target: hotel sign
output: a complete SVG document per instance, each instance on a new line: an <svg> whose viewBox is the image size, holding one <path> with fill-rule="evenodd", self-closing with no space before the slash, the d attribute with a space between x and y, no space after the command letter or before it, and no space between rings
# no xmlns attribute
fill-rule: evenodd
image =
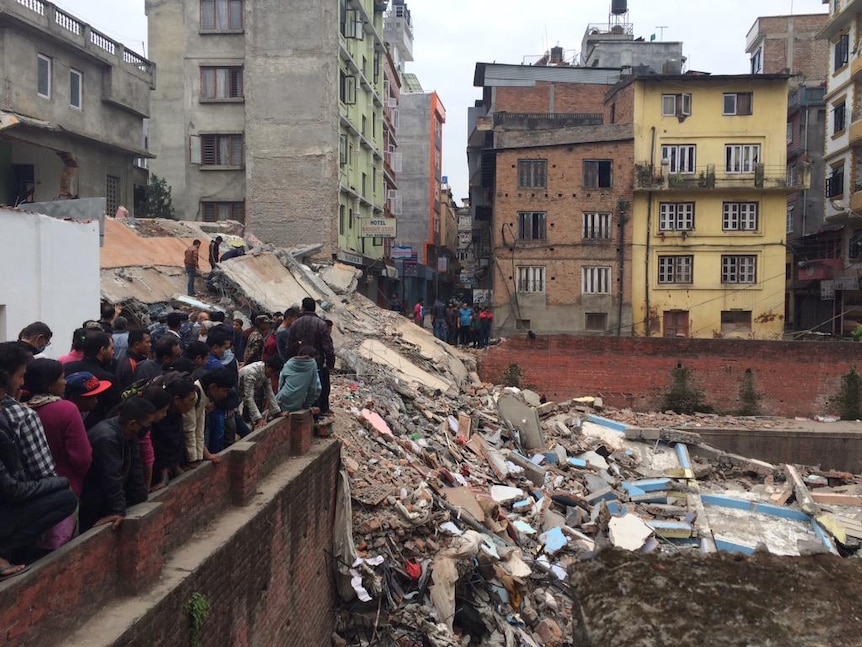
<svg viewBox="0 0 862 647"><path fill-rule="evenodd" d="M366 218L361 220L361 236L367 238L371 237L376 238L396 238L396 218Z"/></svg>

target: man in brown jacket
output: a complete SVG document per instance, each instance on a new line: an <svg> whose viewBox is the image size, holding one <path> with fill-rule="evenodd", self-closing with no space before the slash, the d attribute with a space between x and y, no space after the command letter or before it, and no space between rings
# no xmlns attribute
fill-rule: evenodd
<svg viewBox="0 0 862 647"><path fill-rule="evenodd" d="M198 275L199 259L199 251L201 244L200 239L195 239L190 247L185 250L184 259L185 270L188 276L187 292L189 296L195 296L194 279Z"/></svg>
<svg viewBox="0 0 862 647"><path fill-rule="evenodd" d="M297 355L299 349L304 346L310 346L315 349L315 358L317 362L321 389L319 403L321 415L329 412L328 402L330 386L330 370L335 366L335 354L331 334L325 320L321 318L315 313L317 303L310 297L305 297L301 304L301 314L288 330L287 351L289 359Z"/></svg>

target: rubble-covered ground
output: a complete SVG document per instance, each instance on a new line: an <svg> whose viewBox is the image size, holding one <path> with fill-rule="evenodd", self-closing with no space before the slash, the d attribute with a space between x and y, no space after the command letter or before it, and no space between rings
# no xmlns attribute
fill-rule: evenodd
<svg viewBox="0 0 862 647"><path fill-rule="evenodd" d="M671 413L642 413L604 408L591 394L565 402L541 402L538 394L480 382L473 353L453 349L400 315L379 308L354 292L358 270L338 264L302 264L301 253L257 247L248 255L222 263L209 279L211 297L203 305L241 313L282 310L310 294L333 322L338 363L332 381L333 432L341 442L345 474L339 494L333 562L342 605L332 642L337 645L431 646L694 645L859 645L861 608L852 592L862 583L856 554L862 539L862 481L855 475L798 466L775 465L717 450L702 443L696 427L775 428L782 421L769 418L682 417ZM137 288L134 298L111 297L137 313L154 313L167 304L144 300L154 290ZM103 272L103 293L116 296L137 269ZM173 283L181 293L185 276L171 268L155 269L163 295ZM157 236L182 235L157 223L145 227ZM170 302L186 308L197 304L179 296Z"/></svg>

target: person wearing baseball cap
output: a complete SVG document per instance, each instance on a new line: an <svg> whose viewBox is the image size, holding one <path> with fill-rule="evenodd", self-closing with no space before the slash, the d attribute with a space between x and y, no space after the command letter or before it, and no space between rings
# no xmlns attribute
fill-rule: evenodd
<svg viewBox="0 0 862 647"><path fill-rule="evenodd" d="M98 396L110 388L113 384L107 380L100 380L90 372L83 371L70 374L66 377L65 398L76 405L82 416L86 421L87 415L98 405Z"/></svg>

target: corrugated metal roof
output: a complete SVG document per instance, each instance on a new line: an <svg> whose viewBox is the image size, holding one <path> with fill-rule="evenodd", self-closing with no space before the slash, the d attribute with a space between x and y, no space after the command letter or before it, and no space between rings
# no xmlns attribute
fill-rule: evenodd
<svg viewBox="0 0 862 647"><path fill-rule="evenodd" d="M537 81L581 83L612 85L620 80L620 70L616 68L594 68L570 66L541 66L477 63L473 86L480 87L528 87L534 85Z"/></svg>

